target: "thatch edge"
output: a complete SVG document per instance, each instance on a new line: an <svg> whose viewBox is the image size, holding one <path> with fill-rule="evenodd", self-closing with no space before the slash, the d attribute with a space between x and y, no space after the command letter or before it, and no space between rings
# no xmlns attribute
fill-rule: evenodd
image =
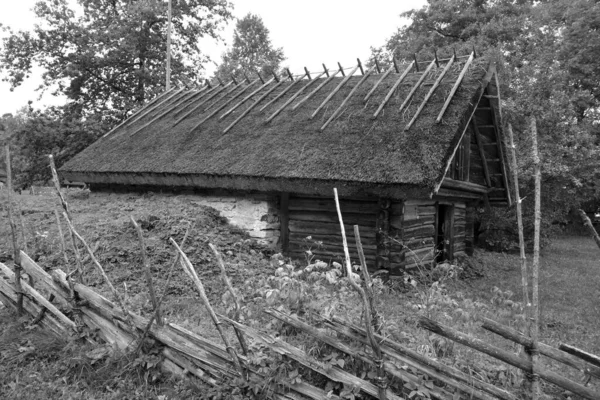
<svg viewBox="0 0 600 400"><path fill-rule="evenodd" d="M337 188L340 196L367 197L384 197L401 200L408 199L429 199L431 189L408 184L377 184L348 181L320 180L296 178L272 178L241 176L192 174L144 173L87 172L59 171L60 177L70 181L84 181L92 186L96 184L104 186L124 186L184 188L228 189L232 190L286 193L309 195L330 196L333 192L333 188Z"/></svg>

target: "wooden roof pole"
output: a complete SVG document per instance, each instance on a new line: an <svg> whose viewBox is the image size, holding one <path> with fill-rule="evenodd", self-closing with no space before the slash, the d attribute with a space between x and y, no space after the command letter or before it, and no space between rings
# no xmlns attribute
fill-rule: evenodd
<svg viewBox="0 0 600 400"><path fill-rule="evenodd" d="M225 118L243 104L250 99L256 94L273 82L276 79L272 78L270 80L262 84L261 86L245 97L238 103L218 118L220 119L218 120L222 120ZM259 74L259 78L263 83L263 79L262 79Z"/></svg>
<svg viewBox="0 0 600 400"><path fill-rule="evenodd" d="M309 99L328 83L339 73L340 73L340 70L338 69L321 83L321 84L310 93L302 99L296 104L292 107L292 110L296 110L301 105ZM328 70L326 73L328 74Z"/></svg>
<svg viewBox="0 0 600 400"><path fill-rule="evenodd" d="M419 79L412 88L411 90L400 107L398 111L399 112L401 112L404 108L410 101L415 93L418 89L429 73L435 64L435 60L432 60Z"/></svg>
<svg viewBox="0 0 600 400"><path fill-rule="evenodd" d="M207 90L203 91L202 93L198 93L190 98L189 100L192 100L187 105L180 110L177 111L174 115L175 118L190 106L194 104L194 102L199 100L212 93L216 90L218 90L218 86L214 88L208 85L206 85Z"/></svg>
<svg viewBox="0 0 600 400"><path fill-rule="evenodd" d="M441 110L436 119L436 123L440 123L446 110L448 107L453 97L461 83L468 69L474 58L474 53L471 53L456 81L447 98Z"/></svg>
<svg viewBox="0 0 600 400"><path fill-rule="evenodd" d="M301 82L305 75L302 76L294 80L292 75L290 73L289 77L293 82L286 88L280 93L266 104L259 110L260 112L264 111L267 107L274 103L282 97L289 91L298 83Z"/></svg>
<svg viewBox="0 0 600 400"><path fill-rule="evenodd" d="M489 170L487 163L487 159L486 158L482 141L479 129L474 118L472 118L470 122L471 122L473 128L476 141L478 149L483 166L485 179L488 187L492 187Z"/></svg>
<svg viewBox="0 0 600 400"><path fill-rule="evenodd" d="M177 95L179 95L184 89L180 89L172 96L161 103L160 104L161 107L166 107L171 105ZM156 116L152 118L150 122L146 123L141 127L136 129L135 131L130 134L131 136L135 134L141 130L147 127L151 123L157 120L163 113L161 113ZM185 93L184 95L181 97L185 97Z"/></svg>
<svg viewBox="0 0 600 400"><path fill-rule="evenodd" d="M326 72L322 72L313 79L311 79L310 74L307 75L310 80L306 85L301 88L284 103L283 105L267 118L266 122L268 123L278 115L290 104L308 88L318 81L319 78L323 76ZM302 81L301 79L297 81Z"/></svg>
<svg viewBox="0 0 600 400"><path fill-rule="evenodd" d="M444 77L451 67L455 60L454 56L452 56L428 92L416 111L409 123L405 126L404 131L408 131L414 123L424 108L426 104L440 84ZM437 53L436 55L436 63L437 61Z"/></svg>
<svg viewBox="0 0 600 400"><path fill-rule="evenodd" d="M415 62L411 62L401 75L396 81L376 111L371 118L373 119L377 118L377 117L391 98L393 94L400 84L404 79L413 67Z"/></svg>
<svg viewBox="0 0 600 400"><path fill-rule="evenodd" d="M278 87L286 81L282 79L261 96L241 114L228 126L224 129L223 133L226 133L234 126L244 117L248 114L263 100Z"/></svg>
<svg viewBox="0 0 600 400"><path fill-rule="evenodd" d="M233 83L234 82L231 82L224 86L219 86L219 89L214 91L214 92L205 98L189 111L180 117L173 125L173 127L177 125L184 120L193 113L197 111L205 104L209 101L211 100Z"/></svg>
<svg viewBox="0 0 600 400"><path fill-rule="evenodd" d="M317 108L311 115L309 119L311 119L315 117L318 113L331 99L348 81L356 71L359 67L360 64L357 64L351 71L338 85L325 99Z"/></svg>
<svg viewBox="0 0 600 400"><path fill-rule="evenodd" d="M142 111L145 115L150 108L154 108L157 102L162 102L164 97L171 92L165 91L159 95L149 102L141 107L129 117L123 121L118 125L102 136L103 138L109 135L118 129L125 126L130 124L131 122L139 120L143 115L141 115ZM172 91L176 89L171 89ZM204 90L205 88L200 89Z"/></svg>
<svg viewBox="0 0 600 400"><path fill-rule="evenodd" d="M373 87L368 93L362 101L366 103L381 83L391 72L395 70L395 67L392 65L380 78Z"/></svg>
<svg viewBox="0 0 600 400"><path fill-rule="evenodd" d="M183 96L161 113L156 116L149 122L144 125L148 125L162 118L168 114L172 112L182 104L189 100L191 98L198 94L197 92L191 92L193 93L188 93Z"/></svg>
<svg viewBox="0 0 600 400"><path fill-rule="evenodd" d="M231 98L223 103L223 104L214 110L206 116L189 131L190 134L199 127L206 121L214 116L231 103L243 94L252 86L260 80L256 79L256 80L252 81L239 92Z"/></svg>
<svg viewBox="0 0 600 400"><path fill-rule="evenodd" d="M365 72L361 79L345 98L340 105L334 112L320 129L322 133L326 127L340 114L342 110L356 90L362 85L371 74L371 73L377 69L377 67L373 66Z"/></svg>

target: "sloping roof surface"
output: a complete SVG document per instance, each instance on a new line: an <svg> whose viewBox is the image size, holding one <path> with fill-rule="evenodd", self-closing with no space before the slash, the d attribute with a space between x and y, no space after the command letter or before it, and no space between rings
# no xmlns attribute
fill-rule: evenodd
<svg viewBox="0 0 600 400"><path fill-rule="evenodd" d="M305 77L299 82L282 79L282 83L263 84L255 81L249 89L247 82L197 91L173 90L135 114L127 121L80 153L61 168L62 175L69 178L69 173L105 175L124 173L203 175L221 177L345 181L363 184L407 184L430 189L442 178L445 166L481 94L489 62L483 59L474 59L465 70L467 58L463 57L452 62L420 63L419 73L413 67L396 90L390 91L408 65L399 65L399 73L391 72L377 85L384 73L373 73L365 79L360 75L351 76L312 119L312 114L345 78L338 76L331 78L320 90L294 110L294 106L326 80L324 76L314 82ZM405 129L444 70L448 70L411 127ZM435 122L462 70L466 71L439 124ZM311 85L268 123L268 118L306 85ZM323 129L324 124L351 93L336 119ZM420 84L403 109L398 111L420 79ZM248 100L222 119L223 115L247 96ZM373 115L391 92L391 96L375 119ZM228 126L246 112L250 111L228 130ZM364 97L376 86L372 96L364 103ZM423 72L429 64L430 70L423 78Z"/></svg>

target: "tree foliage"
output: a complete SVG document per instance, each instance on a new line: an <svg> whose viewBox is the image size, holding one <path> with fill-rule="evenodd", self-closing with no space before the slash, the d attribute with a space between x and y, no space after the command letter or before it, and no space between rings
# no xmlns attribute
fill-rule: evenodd
<svg viewBox="0 0 600 400"><path fill-rule="evenodd" d="M44 69L42 87L67 97L70 115L86 118L93 114L117 121L123 119L129 111L164 89L167 19L167 3L159 0L78 0L79 9L72 9L68 0L53 0L36 2L34 10L38 23L32 31L9 32L0 52L0 69L4 75L4 79L16 87L31 74L32 67L36 64ZM172 78L175 84L191 83L202 75L202 65L207 59L199 47L199 39L205 36L217 37L220 25L230 17L230 4L225 0L181 0L173 2Z"/></svg>
<svg viewBox="0 0 600 400"><path fill-rule="evenodd" d="M251 72L259 72L264 77L278 72L281 64L285 59L284 53L282 48L274 48L269 37L269 31L264 24L261 17L250 13L243 18L237 21L232 46L222 57L222 61L217 70L216 75L223 80L231 80L232 76L240 78Z"/></svg>
<svg viewBox="0 0 600 400"><path fill-rule="evenodd" d="M528 196L533 189L531 178L531 144L529 136L529 120L533 115L537 118L540 151L542 158L545 216L550 221L563 219L570 208L578 206L581 201L600 196L600 168L597 162L600 151L600 9L600 3L590 0L429 0L425 7L401 14L410 21L394 33L384 46L373 49L372 56L384 61L394 57L403 60L411 60L415 52L425 59L436 51L441 55L448 55L455 50L460 54L467 54L475 48L479 55L483 54L498 60L504 120L511 123L515 129L521 186L521 197Z"/></svg>

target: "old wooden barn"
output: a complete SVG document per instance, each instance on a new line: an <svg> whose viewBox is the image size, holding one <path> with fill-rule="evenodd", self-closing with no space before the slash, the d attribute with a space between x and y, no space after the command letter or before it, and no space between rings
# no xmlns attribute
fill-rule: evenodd
<svg viewBox="0 0 600 400"><path fill-rule="evenodd" d="M343 254L332 191L337 187L348 232L354 224L359 224L368 263L373 268L387 268L393 275L416 266L472 253L474 212L476 204L506 205L510 203L504 155L498 82L494 63L474 55L396 63L381 72L376 66L364 71L362 65L294 76L287 71L281 76L223 83L198 89L175 88L159 96L60 168L61 178L88 183L92 190L118 190L185 191L197 195L199 203L212 205L237 224L247 229L251 235L280 247L286 254L303 258L308 247L319 259L334 260Z"/></svg>

